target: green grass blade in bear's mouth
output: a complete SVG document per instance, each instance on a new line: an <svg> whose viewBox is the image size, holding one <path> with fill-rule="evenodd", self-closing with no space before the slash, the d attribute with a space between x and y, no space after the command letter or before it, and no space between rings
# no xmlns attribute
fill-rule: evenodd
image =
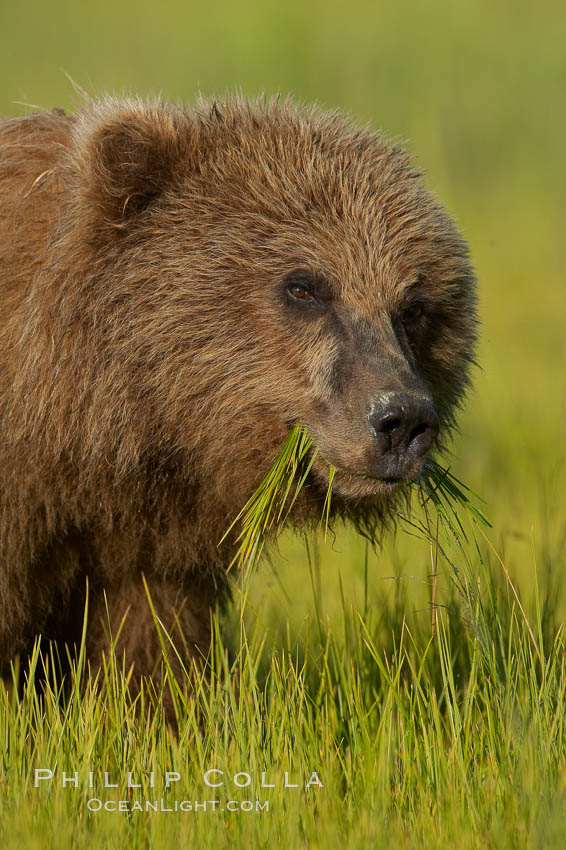
<svg viewBox="0 0 566 850"><path fill-rule="evenodd" d="M285 440L277 457L263 480L233 521L220 542L221 544L239 522L241 529L236 539L237 550L229 566L250 567L258 561L270 531L283 526L308 476L318 452L316 447L308 454L313 445L311 435L302 426L294 426ZM420 480L416 483L423 506L430 504L434 507L442 524L458 539L467 539L462 519L458 507L462 508L476 520L489 527L490 523L483 511L474 503L474 499L484 501L446 468L430 457L425 463ZM328 485L322 513L325 529L325 538L328 529L333 481L337 470L330 465Z"/></svg>
<svg viewBox="0 0 566 850"><path fill-rule="evenodd" d="M485 501L463 482L451 473L450 468L444 467L432 458L428 458L425 462L420 480L417 484L420 490L421 500L424 506L430 503L435 508L440 522L459 540L463 539L467 541L467 537L458 507L462 508L474 519L486 527L491 527L491 523L486 515L475 502L478 501L485 505Z"/></svg>
<svg viewBox="0 0 566 850"><path fill-rule="evenodd" d="M224 540L237 523L241 523L241 531L236 539L237 551L229 566L248 567L256 562L264 547L268 534L275 524L278 528L283 525L299 493L303 486L318 452L316 448L307 456L312 446L312 438L301 426L294 426L284 442L278 456L263 480L231 524L220 542ZM325 506L328 515L330 505L330 483ZM333 475L332 468L330 475L332 481Z"/></svg>

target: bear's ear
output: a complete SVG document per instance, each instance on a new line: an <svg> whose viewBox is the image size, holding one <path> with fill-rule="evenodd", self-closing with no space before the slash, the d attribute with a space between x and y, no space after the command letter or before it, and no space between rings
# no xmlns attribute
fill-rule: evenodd
<svg viewBox="0 0 566 850"><path fill-rule="evenodd" d="M153 105L137 102L123 104L109 104L94 109L78 129L77 150L87 204L95 206L97 215L116 227L123 227L150 207L174 181L176 176L184 170L190 150L191 129L187 115L160 104Z"/></svg>

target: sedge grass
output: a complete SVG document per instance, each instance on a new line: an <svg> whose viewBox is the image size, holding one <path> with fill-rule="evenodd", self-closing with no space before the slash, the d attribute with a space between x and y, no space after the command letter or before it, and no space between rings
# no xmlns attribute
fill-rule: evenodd
<svg viewBox="0 0 566 850"><path fill-rule="evenodd" d="M285 440L276 459L260 484L251 496L228 529L221 542L236 525L240 524L241 529L236 540L237 549L230 565L230 569L236 564L240 569L251 566L256 563L263 550L270 531L283 525L297 498L311 469L318 452L316 448L309 452L312 447L312 439L306 430L298 426L294 426ZM334 468L330 467L328 488L325 501L323 514L328 522L332 485L335 472Z"/></svg>
<svg viewBox="0 0 566 850"><path fill-rule="evenodd" d="M313 581L314 610L301 635L273 650L267 642L266 610L240 612L239 639L229 651L215 622L209 670L176 678L169 660L179 652L155 613L164 657L162 668L133 702L122 663L111 650L96 682L83 678L84 650L71 665L70 685L63 689L57 661L35 649L23 684L15 668L12 690L0 683L0 845L3 850L84 847L92 850L171 846L268 847L278 841L288 847L356 848L393 846L397 848L562 847L566 842L563 802L566 797L566 644L563 630L545 615L541 601L547 592L533 568L536 606L531 612L494 545L476 545L477 516L467 508L472 493L445 470L422 489L425 514L442 498L436 521L423 526L436 559L463 577L458 594L439 607L434 632L383 603L357 612L342 596L342 627L321 617ZM257 505L269 505L268 521L258 526L263 535L284 519L310 466L308 436L295 445L288 443L272 478L285 486L263 491ZM175 696L176 734L164 723L160 708L165 688ZM54 781L34 787L35 769L53 769ZM124 805L122 810L89 811L91 800ZM211 790L203 778L211 768L223 784ZM449 532L441 544L434 530L443 517ZM253 555L266 540L250 537L246 544ZM324 787L304 788L314 770ZM194 809L185 813L174 808L180 800L188 800ZM164 777L172 771L181 778L165 789ZM496 578L503 567L509 593ZM166 807L164 812L145 808L147 802ZM46 667L43 685L37 687L38 674ZM238 785L244 773L251 784ZM73 780L62 784L62 771Z"/></svg>
<svg viewBox="0 0 566 850"><path fill-rule="evenodd" d="M318 452L308 432L300 426L294 426L285 440L277 457L262 481L229 527L221 543L235 526L241 526L236 541L236 551L229 568L235 565L241 570L257 563L270 533L278 531L284 524L307 478ZM426 461L420 481L414 485L418 491L422 503L431 505L436 511L442 527L460 539L466 539L463 511L488 528L490 523L486 515L476 503L484 501L448 469L431 458ZM326 537L330 515L331 495L336 469L330 464L327 490L321 516Z"/></svg>
<svg viewBox="0 0 566 850"><path fill-rule="evenodd" d="M143 689L134 709L120 660L111 652L97 682L78 683L80 663L71 670L71 685L63 702L55 663L40 692L34 685L45 661L36 646L20 697L0 684L0 738L2 742L0 780L0 844L3 850L84 847L94 850L204 846L239 848L273 846L274 839L288 847L353 848L394 846L398 848L561 847L566 841L563 803L566 793L566 648L563 630L552 628L537 606L528 622L531 634L541 635L538 654L514 599L498 592L492 570L498 566L487 549L483 566L490 595L495 599L494 617L484 619L488 652L470 635L460 615L450 607L440 610L435 637L403 619L388 636L374 609L364 616L343 606L349 641L330 623L319 633L313 620L304 637L304 653L299 657L293 644L274 653L265 650L263 628L249 620L245 637L230 660L216 625L211 675L177 682L179 734L166 727L158 710L161 689ZM88 800L125 801L123 810L88 811ZM55 780L34 786L35 769L53 769ZM212 790L202 778L212 768L223 784ZM194 801L218 800L215 810L194 810ZM173 811L176 800L193 801L192 812ZM232 778L243 772L252 776L250 785L241 788ZM146 801L162 801L168 812L145 810ZM324 787L304 788L314 770ZM181 778L165 789L166 771ZM299 788L285 788L285 772ZM240 807L248 799L255 806L251 812ZM62 771L71 780L62 785ZM165 681L174 674L166 667Z"/></svg>

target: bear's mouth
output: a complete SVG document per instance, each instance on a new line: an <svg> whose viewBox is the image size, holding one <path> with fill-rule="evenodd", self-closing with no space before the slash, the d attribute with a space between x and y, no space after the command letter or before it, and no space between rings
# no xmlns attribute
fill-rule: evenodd
<svg viewBox="0 0 566 850"><path fill-rule="evenodd" d="M414 478L395 476L385 476L381 477L342 468L333 467L335 471L332 482L332 494L348 500L371 499L388 499L413 483ZM322 499L326 498L330 476L330 464L319 453L312 466L307 479L310 489L315 491Z"/></svg>
<svg viewBox="0 0 566 850"><path fill-rule="evenodd" d="M422 472L423 463L418 463L408 470L405 474L401 473L393 474L381 474L350 469L332 464L319 450L313 464L313 470L315 467L322 468L328 481L331 469L335 469L335 476L338 475L356 480L371 482L374 486L379 485L395 488L409 483L413 483L419 479Z"/></svg>
<svg viewBox="0 0 566 850"><path fill-rule="evenodd" d="M342 497L348 501L362 499L378 499L388 500L416 482L421 476L424 458L411 458L408 463L403 463L401 459L393 460L384 470L374 469L363 470L347 468L343 465L337 466L325 456L320 447L313 442L304 460L305 465L312 464L305 482L313 495L326 500L332 470L334 470L332 481L332 495ZM294 423L286 423L288 427L293 427ZM313 452L317 453L313 459Z"/></svg>

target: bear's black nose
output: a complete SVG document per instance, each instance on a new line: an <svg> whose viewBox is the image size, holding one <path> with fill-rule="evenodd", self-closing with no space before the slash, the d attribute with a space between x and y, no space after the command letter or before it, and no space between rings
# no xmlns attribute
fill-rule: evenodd
<svg viewBox="0 0 566 850"><path fill-rule="evenodd" d="M384 477L402 477L406 468L415 460L422 457L430 449L439 429L438 417L433 401L426 396L406 393L386 393L372 405L369 415L369 424L374 436Z"/></svg>

